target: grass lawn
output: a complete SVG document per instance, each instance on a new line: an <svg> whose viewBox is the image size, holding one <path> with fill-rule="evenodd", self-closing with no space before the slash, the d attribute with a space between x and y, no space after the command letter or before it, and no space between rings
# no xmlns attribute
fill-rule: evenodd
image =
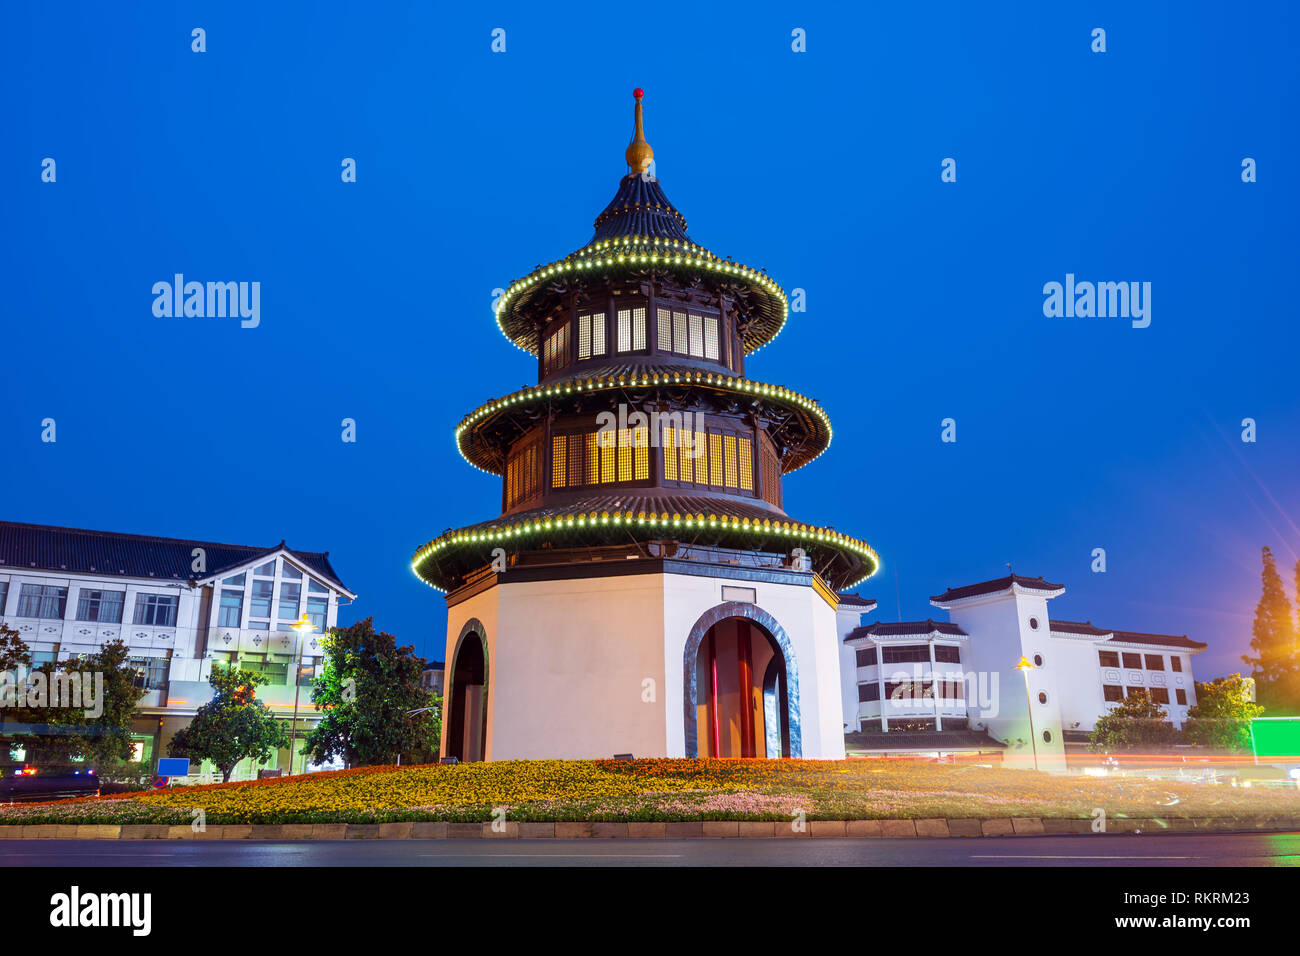
<svg viewBox="0 0 1300 956"><path fill-rule="evenodd" d="M520 821L789 820L801 811L810 820L893 818L1089 817L1100 807L1109 817L1279 819L1300 820L1300 791L1241 789L1228 786L1114 778L1055 776L1040 772L896 760L806 761L652 759L629 761L525 761L370 768L243 783L178 788L122 796L0 806L0 823L190 823L192 809L202 808L210 824L490 820L495 808L506 807L507 819Z"/></svg>

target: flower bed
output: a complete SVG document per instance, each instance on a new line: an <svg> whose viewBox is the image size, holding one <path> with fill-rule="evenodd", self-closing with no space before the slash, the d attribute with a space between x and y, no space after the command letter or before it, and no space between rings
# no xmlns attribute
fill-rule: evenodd
<svg viewBox="0 0 1300 956"><path fill-rule="evenodd" d="M106 797L0 807L0 824L189 824L193 810L201 808L210 824L430 821L481 822L505 808L506 820L567 821L789 820L801 813L809 820L1002 817L1089 818L1098 807L1111 817L1182 819L1220 818L1300 820L1300 792L1244 790L1220 785L1173 783L1141 779L1056 776L1029 771L921 763L905 760L808 761L650 759L631 761L526 761L368 768L248 782L190 787Z"/></svg>

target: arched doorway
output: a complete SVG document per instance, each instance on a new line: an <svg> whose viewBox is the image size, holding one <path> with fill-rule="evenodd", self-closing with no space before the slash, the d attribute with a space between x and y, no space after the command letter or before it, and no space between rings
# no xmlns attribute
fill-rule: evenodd
<svg viewBox="0 0 1300 956"><path fill-rule="evenodd" d="M486 744L486 720L488 693L488 666L486 637L480 623L473 619L465 625L458 640L448 680L445 685L446 756L456 756L461 762L485 760Z"/></svg>
<svg viewBox="0 0 1300 956"><path fill-rule="evenodd" d="M687 756L751 757L801 757L797 670L786 634L773 617L754 605L729 601L706 612L694 626L685 646L685 750Z"/></svg>

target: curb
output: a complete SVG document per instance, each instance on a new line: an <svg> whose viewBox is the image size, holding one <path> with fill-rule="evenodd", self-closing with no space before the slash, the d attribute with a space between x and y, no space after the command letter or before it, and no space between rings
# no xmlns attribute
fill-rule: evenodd
<svg viewBox="0 0 1300 956"><path fill-rule="evenodd" d="M371 839L571 839L792 838L952 838L1092 834L1091 818L1015 818L941 818L808 821L801 829L774 821L591 822L517 822L491 823L403 822L368 824L211 825L197 831L187 825L0 825L0 841L40 839L127 840L246 840L265 841ZM1181 832L1276 832L1300 830L1300 820L1271 818L1250 821L1230 818L1162 819L1108 819L1105 834Z"/></svg>

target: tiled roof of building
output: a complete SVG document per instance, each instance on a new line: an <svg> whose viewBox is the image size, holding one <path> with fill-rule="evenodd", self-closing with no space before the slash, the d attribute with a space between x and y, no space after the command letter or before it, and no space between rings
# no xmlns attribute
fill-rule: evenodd
<svg viewBox="0 0 1300 956"><path fill-rule="evenodd" d="M1116 630L1113 637L1107 643L1119 643L1142 644L1161 646L1181 647L1191 649L1203 650L1208 647L1207 643L1189 639L1186 635L1167 635Z"/></svg>
<svg viewBox="0 0 1300 956"><path fill-rule="evenodd" d="M876 600L864 598L856 593L842 593L838 595L840 604L844 606L859 607L867 609L875 608L877 604Z"/></svg>
<svg viewBox="0 0 1300 956"><path fill-rule="evenodd" d="M309 570L346 590L329 562L328 553L301 552L290 549L283 543L270 547L245 546L202 541L0 521L0 569L15 571L30 569L187 581L209 578L283 548ZM202 548L205 553L206 571L196 574L192 569L194 548Z"/></svg>
<svg viewBox="0 0 1300 956"><path fill-rule="evenodd" d="M647 237L688 241L686 220L667 198L657 179L635 172L623 177L613 199L594 221L595 232L591 242L624 237Z"/></svg>
<svg viewBox="0 0 1300 956"><path fill-rule="evenodd" d="M969 636L957 625L950 622L938 622L928 619L924 621L908 622L878 622L855 628L846 635L845 641L857 638L868 637L923 636L935 633L957 636Z"/></svg>
<svg viewBox="0 0 1300 956"><path fill-rule="evenodd" d="M1054 618L1050 619L1050 631L1099 637L1112 633L1111 632L1097 627L1088 622L1073 622L1060 620Z"/></svg>
<svg viewBox="0 0 1300 956"><path fill-rule="evenodd" d="M947 589L943 594L931 597L931 602L939 605L963 599L1002 592L1010 589L1013 584L1031 590L1047 592L1063 592L1065 586L1048 582L1040 577L1029 577L1012 574L1000 578L961 587Z"/></svg>

